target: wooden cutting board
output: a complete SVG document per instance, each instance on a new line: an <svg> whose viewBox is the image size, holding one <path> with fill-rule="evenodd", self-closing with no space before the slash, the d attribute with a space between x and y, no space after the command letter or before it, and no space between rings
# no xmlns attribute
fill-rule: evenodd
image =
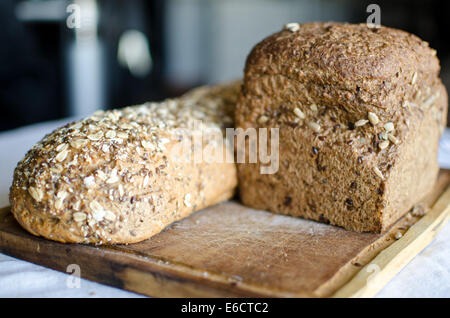
<svg viewBox="0 0 450 318"><path fill-rule="evenodd" d="M15 221L7 208L0 210L0 252L64 272L70 264L78 264L81 270L81 277L101 283L152 296L169 297L198 296L202 297L251 296L286 297L373 296L403 267L428 244L450 216L450 172L442 171L433 193L423 202L432 208L424 217L419 218L409 215L398 222L387 234L358 233L311 221L259 211L247 208L234 201L226 202L196 213L188 218L172 225L161 233L146 241L136 244L99 247L75 244L62 244L33 236L24 231ZM395 240L397 233L403 233L402 238Z"/></svg>

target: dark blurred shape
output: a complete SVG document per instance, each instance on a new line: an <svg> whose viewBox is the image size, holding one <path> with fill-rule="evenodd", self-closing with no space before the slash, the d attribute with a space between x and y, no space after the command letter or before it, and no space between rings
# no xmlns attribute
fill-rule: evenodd
<svg viewBox="0 0 450 318"><path fill-rule="evenodd" d="M0 120L0 131L37 122L69 116L87 115L99 108L115 108L163 98L168 95L164 92L163 70L164 66L163 41L163 1L124 0L110 1L81 0L77 1L52 0L46 1L24 1L2 0L0 4L0 59L0 102L2 113ZM133 48L127 49L126 45L136 43L136 34L140 35L137 44L142 46L142 41L146 42L149 51L147 61L151 57L151 67L148 72L143 73L120 64L118 55L119 43L124 34L132 35L125 42L125 51L128 63L140 58L133 55ZM69 4L80 5L82 18L81 29L69 28L65 21L71 13L65 11ZM92 39L85 40L85 23L95 23L89 26L93 31ZM94 17L96 21L83 21L90 18Z"/></svg>
<svg viewBox="0 0 450 318"><path fill-rule="evenodd" d="M369 15L365 8L373 1L343 0L230 0L224 1L184 0L0 0L0 103L2 114L0 118L0 131L36 122L70 116L85 116L99 108L110 109L176 96L195 86L226 81L241 77L246 57L253 46L265 37L279 30L286 22L335 21L364 23ZM381 7L381 24L409 31L429 42L438 52L442 67L441 76L445 85L450 89L450 43L446 40L450 22L446 15L450 8L450 2L442 0L399 0L395 1L379 0L377 4ZM71 14L68 6L81 7L81 28L70 28L66 22Z"/></svg>
<svg viewBox="0 0 450 318"><path fill-rule="evenodd" d="M427 1L419 0L399 0L395 1L383 0L379 0L375 2L381 7L381 24L387 26L404 30L416 35L429 43L432 48L436 49L440 59L445 59L450 54L450 43L447 39L447 35L450 28L450 21L447 17L450 7L450 2L443 0L431 0ZM353 14L355 18L352 22L364 22L368 14L364 9L374 1L367 0L360 2L359 6L355 6Z"/></svg>
<svg viewBox="0 0 450 318"><path fill-rule="evenodd" d="M159 100L166 97L163 78L164 66L164 20L164 1L129 1L125 0L115 1L102 0L100 4L100 17L99 36L105 46L106 70L108 85L107 105L114 108L141 103L151 100ZM148 40L151 59L151 69L149 74L144 76L137 76L128 69L119 64L118 58L119 44L122 36L129 30L143 34Z"/></svg>
<svg viewBox="0 0 450 318"><path fill-rule="evenodd" d="M15 2L11 0L1 0L0 5L0 103L2 113L0 117L0 130L10 129L15 127L32 123L61 117L64 112L59 106L61 102L63 91L61 85L59 65L51 62L59 59L58 49L59 32L58 28L52 28L49 24L25 25L17 20L15 13Z"/></svg>

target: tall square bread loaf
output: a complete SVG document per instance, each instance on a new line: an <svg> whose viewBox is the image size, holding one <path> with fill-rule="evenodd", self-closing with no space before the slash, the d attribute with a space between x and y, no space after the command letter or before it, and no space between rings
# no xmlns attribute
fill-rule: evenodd
<svg viewBox="0 0 450 318"><path fill-rule="evenodd" d="M369 29L365 24L312 23L302 25L298 28L285 29L268 37L254 47L247 59L243 86L236 110L236 126L243 128L279 128L279 170L273 174L260 174L260 164L244 163L238 165L241 198L244 204L256 208L320 221L358 231L383 232L432 190L439 169L437 161L438 139L445 126L447 113L447 93L438 76L440 68L436 53L427 43L408 33L390 28Z"/></svg>

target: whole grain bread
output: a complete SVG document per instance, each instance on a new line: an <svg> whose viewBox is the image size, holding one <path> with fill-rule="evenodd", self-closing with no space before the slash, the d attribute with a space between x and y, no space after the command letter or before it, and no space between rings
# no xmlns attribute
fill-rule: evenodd
<svg viewBox="0 0 450 318"><path fill-rule="evenodd" d="M235 112L236 127L279 128L279 170L274 174L260 174L260 164L238 163L240 196L244 204L260 209L312 219L341 226L351 230L377 232L384 231L404 214L418 201L431 191L439 169L437 161L438 139L446 123L447 107L447 93L438 76L440 68L436 53L427 43L407 32L385 27L370 29L364 24L312 23L301 25L290 24L285 29L270 36L255 46L247 58L243 87Z"/></svg>
<svg viewBox="0 0 450 318"><path fill-rule="evenodd" d="M207 131L219 131L219 138L223 139L223 130L227 127L232 127L235 103L240 89L240 81L225 85L199 88L179 98L104 112L100 111L90 117L64 126L46 136L30 150L16 168L10 194L11 207L15 218L30 233L61 242L108 244L138 242L158 233L171 223L181 219L200 209L232 197L237 185L236 167L234 163L223 160L181 160L182 154L189 158L190 153L183 153L182 141L194 134L202 134L200 147L208 147L211 154L220 156L232 151L225 143L217 142L216 135Z"/></svg>

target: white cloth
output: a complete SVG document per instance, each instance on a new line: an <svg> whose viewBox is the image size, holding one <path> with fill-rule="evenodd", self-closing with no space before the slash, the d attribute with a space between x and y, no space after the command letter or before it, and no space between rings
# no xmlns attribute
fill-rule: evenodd
<svg viewBox="0 0 450 318"><path fill-rule="evenodd" d="M73 288L73 277L50 269L4 255L0 253L0 297L138 297L140 295L81 279L80 288ZM399 274L381 290L377 297L450 297L450 224L447 224L428 247L413 259ZM58 121L38 124L6 132L0 133L0 208L9 204L8 195L14 169L17 163L24 155L28 149L50 131L70 120ZM450 131L447 130L442 138L439 159L441 167L450 168Z"/></svg>

